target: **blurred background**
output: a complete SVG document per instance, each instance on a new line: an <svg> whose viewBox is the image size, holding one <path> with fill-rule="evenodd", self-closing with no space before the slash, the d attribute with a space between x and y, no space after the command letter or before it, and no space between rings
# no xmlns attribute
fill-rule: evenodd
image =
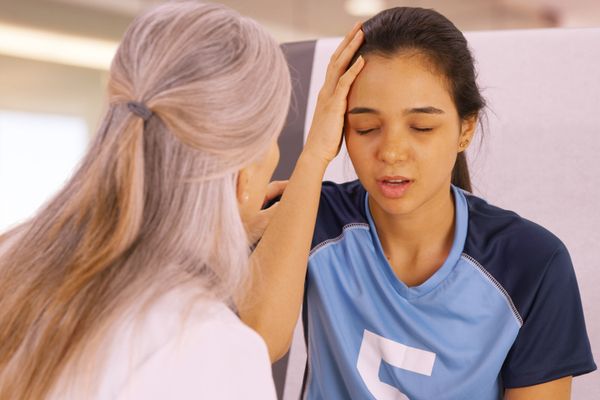
<svg viewBox="0 0 600 400"><path fill-rule="evenodd" d="M120 38L132 18L144 9L160 2L155 0L0 0L0 232L21 221L37 209L69 176L84 152L104 108L104 93L110 61ZM259 21L281 42L294 41L341 35L357 20L367 18L385 8L400 5L418 6L436 9L447 16L463 31L486 30L600 26L600 0L473 0L415 1L357 0L224 0L223 3Z"/></svg>

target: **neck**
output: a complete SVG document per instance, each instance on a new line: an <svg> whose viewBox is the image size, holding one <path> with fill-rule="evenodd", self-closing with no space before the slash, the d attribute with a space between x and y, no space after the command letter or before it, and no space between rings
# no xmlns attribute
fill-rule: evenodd
<svg viewBox="0 0 600 400"><path fill-rule="evenodd" d="M372 202L370 197L369 205L381 244L387 257L400 263L404 261L413 262L421 258L445 260L452 246L454 235L455 214L454 197L451 190L445 192L445 189L409 214L399 215L390 214Z"/></svg>

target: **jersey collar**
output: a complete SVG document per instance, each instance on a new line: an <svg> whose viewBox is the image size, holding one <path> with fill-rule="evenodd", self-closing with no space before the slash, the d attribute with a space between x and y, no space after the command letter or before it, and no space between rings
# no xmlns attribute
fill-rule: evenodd
<svg viewBox="0 0 600 400"><path fill-rule="evenodd" d="M409 287L403 282L397 278L386 258L368 205L368 191L366 194L364 203L365 211L368 221L379 263L382 267L384 274L400 295L408 299L412 299L420 297L428 293L434 289L449 276L459 260L462 254L466 240L468 223L468 206L463 190L451 184L451 186L455 201L455 220L454 239L452 247L448 256L444 263L431 277L419 286Z"/></svg>

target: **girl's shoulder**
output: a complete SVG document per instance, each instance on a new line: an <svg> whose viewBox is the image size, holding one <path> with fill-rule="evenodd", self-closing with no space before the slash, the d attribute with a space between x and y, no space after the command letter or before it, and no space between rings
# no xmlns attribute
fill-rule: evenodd
<svg viewBox="0 0 600 400"><path fill-rule="evenodd" d="M462 259L479 271L502 293L521 325L518 334L504 363L501 374L506 387L528 386L571 375L576 376L596 369L586 331L582 306L574 268L567 248L559 238L547 229L511 211L489 204L485 200L465 193L469 211L468 232Z"/></svg>
<svg viewBox="0 0 600 400"><path fill-rule="evenodd" d="M339 183L328 181L323 182L321 193L321 203L330 208L335 207L342 208L347 212L361 211L364 206L364 200L366 195L366 191L359 180L349 181L350 182Z"/></svg>
<svg viewBox="0 0 600 400"><path fill-rule="evenodd" d="M345 228L359 226L368 226L368 221L365 210L365 203L366 191L358 180L349 182L339 183L327 181L323 183L320 198L319 206L314 234L311 248L314 249L320 244L338 237L343 233Z"/></svg>
<svg viewBox="0 0 600 400"><path fill-rule="evenodd" d="M536 308L536 299L545 298L546 304L564 303L571 302L573 310L580 310L580 303L574 269L568 250L562 241L546 228L519 215L515 212L495 206L476 196L465 194L469 212L468 228L462 258L480 270L502 290L522 319L526 319L530 312Z"/></svg>
<svg viewBox="0 0 600 400"><path fill-rule="evenodd" d="M499 246L511 259L523 257L536 253L543 257L547 257L564 247L563 242L553 233L539 224L523 217L514 211L502 208L489 203L483 199L467 192L464 192L468 207L468 229L467 244L472 251L476 252L483 251L484 247Z"/></svg>

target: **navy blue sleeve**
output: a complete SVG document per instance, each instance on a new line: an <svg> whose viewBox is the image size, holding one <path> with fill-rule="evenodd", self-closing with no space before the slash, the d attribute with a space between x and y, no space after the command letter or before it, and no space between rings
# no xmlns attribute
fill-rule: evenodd
<svg viewBox="0 0 600 400"><path fill-rule="evenodd" d="M505 388L509 388L529 386L546 382L568 376L575 376L590 372L596 369L592 355L589 341L586 330L582 306L576 278L570 257L566 248L561 244L552 255L544 270L544 274L535 292L531 305L523 317L524 322L516 339L506 359L501 372Z"/></svg>
<svg viewBox="0 0 600 400"><path fill-rule="evenodd" d="M323 183L311 249L323 242L335 238L341 234L345 225L356 223L368 223L364 211L364 200L366 192L358 180L339 184L327 181Z"/></svg>

